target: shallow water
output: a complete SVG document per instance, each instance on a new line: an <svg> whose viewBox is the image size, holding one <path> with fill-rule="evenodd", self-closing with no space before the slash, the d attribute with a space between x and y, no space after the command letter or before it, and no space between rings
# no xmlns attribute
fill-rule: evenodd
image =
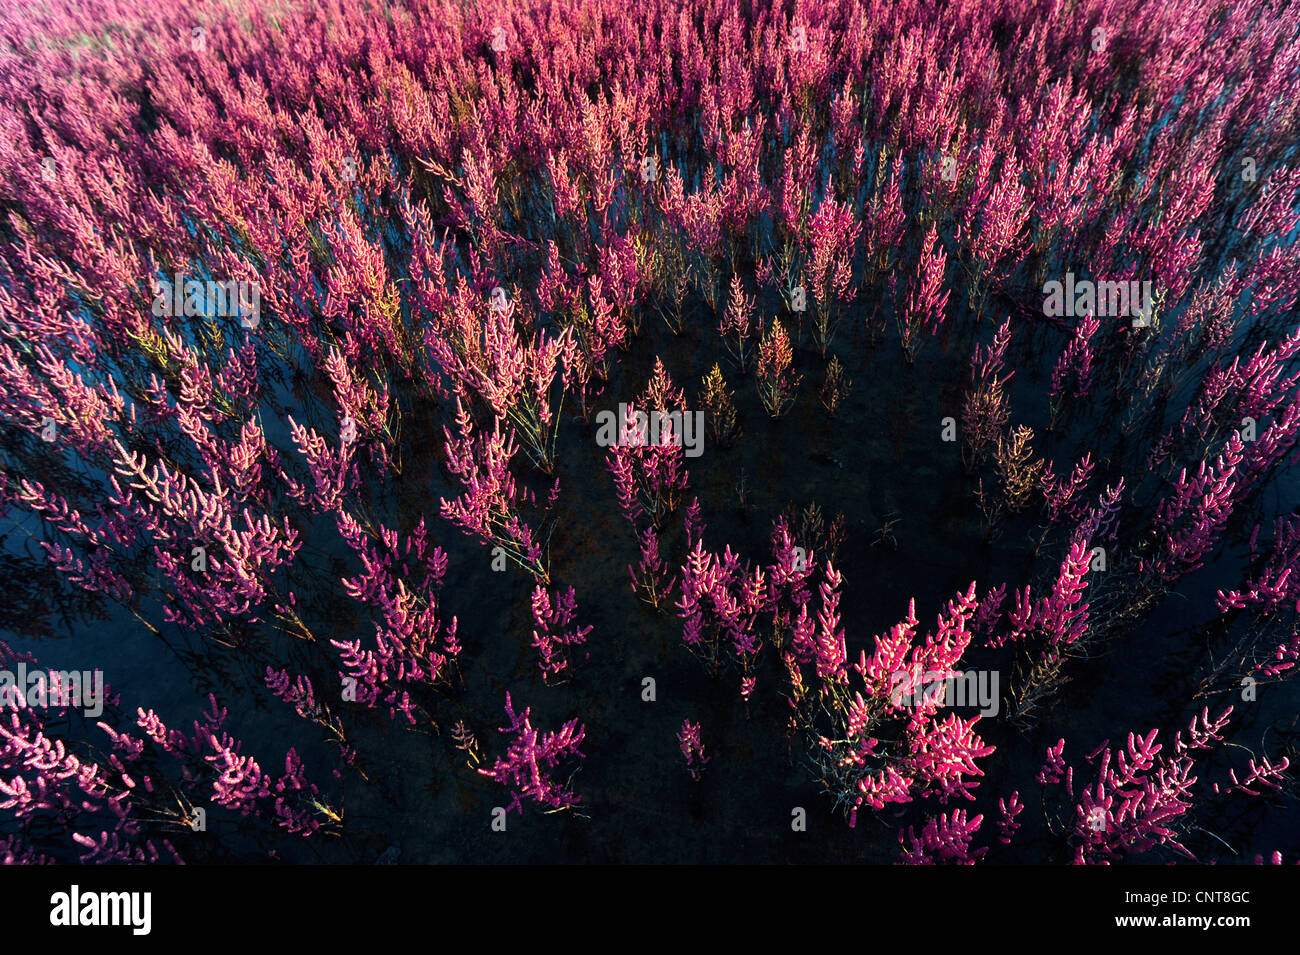
<svg viewBox="0 0 1300 955"><path fill-rule="evenodd" d="M401 475L362 496L384 523L408 531L423 510L430 522L430 539L450 554L443 613L459 619L464 682L431 707L443 730L407 731L378 710L361 719L354 737L369 784L348 769L335 781L336 752L261 684L266 652L207 648L145 609L163 639L119 610L106 622L60 625L45 639L14 635L45 667L100 667L122 698L122 713L152 708L171 726L185 727L202 713L209 688L231 709L227 727L269 771L280 772L286 748L296 746L329 804L345 806L345 838L283 839L274 852L285 861L373 861L385 853L403 863L592 862L891 862L897 860L899 828L925 819L917 805L861 815L853 830L814 781L799 740L786 737L787 705L777 692L784 677L770 648L761 653L756 694L744 705L734 669L724 666L716 679L682 645L680 619L636 600L625 568L638 557L634 532L619 512L593 420L582 421L569 401L559 437L560 495L549 549L554 584L576 587L580 623L595 627L585 647L570 649L572 678L561 686L544 686L531 646L530 581L518 569L493 574L488 549L436 516L439 500L456 492L432 460L443 422L428 405L405 408ZM722 365L745 427L739 445L686 461L702 508L706 548L766 562L772 521L785 507L818 503L827 520L842 512L848 535L834 563L844 576L841 609L851 661L915 602L922 635L948 600L970 585L1040 588L1060 564L1059 532L1034 560L1035 520L1013 517L990 542L955 443L940 441L940 419L957 417L968 376L969 339L926 341L914 367L905 367L893 336L871 346L857 310L842 325L835 344L853 385L835 420L816 405L824 363L808 346L798 349L799 397L788 417L773 421L762 412L751 376ZM1072 677L1036 726L1023 734L1000 716L980 721L978 732L997 752L981 762L985 775L968 810L986 815L977 845L995 840L996 798L1020 791L1025 826L1009 849L995 844L988 861L1069 861L1064 841L1049 839L1038 812L1036 775L1047 746L1064 735L1067 761L1083 772L1083 756L1101 742L1160 725L1164 740L1212 699L1188 705L1197 681L1199 627L1214 616L1212 593L1239 581L1240 561L1230 554L1189 578L1147 620L1068 669ZM491 809L509 802L502 789L469 768L444 731L458 718L474 729L488 762L504 751L505 692L545 730L578 716L587 730L574 786L583 799L577 812L545 814L532 803L500 833L490 829ZM642 391L657 352L694 408L702 377L720 356L703 307L681 336L670 336L649 317L593 410L612 408ZM1045 335L1017 328L1011 420L1035 427L1035 451L1053 453L1060 474L1088 447L1046 432L1045 379L1056 353L1032 350ZM1245 798L1228 813L1202 818L1238 855L1205 838L1222 864L1281 849L1289 858L1300 844L1300 818L1293 806L1262 811ZM232 814L213 808L207 834L169 833L187 859L259 859L259 843ZM1257 750L1271 723L1293 723L1300 701L1293 684L1264 687L1232 739ZM331 629L318 638L373 638L370 624L337 586L310 598ZM307 533L313 570L329 581L357 572L359 565L329 526ZM321 652L277 637L268 646L277 658L311 674L320 694L335 678ZM686 772L674 735L685 717L700 722L709 763L698 783ZM971 647L962 668L999 668L1005 694L1011 656ZM1259 496L1272 514L1297 498L1294 473ZM660 538L670 565L682 560L680 518ZM794 808L806 808L807 832L791 831ZM657 700L641 700L645 677L656 680ZM542 499L550 483L535 475L525 479ZM1099 469L1088 489L1093 497L1106 483ZM1151 853L1137 862L1167 861L1169 853ZM1268 752L1277 753L1281 738L1267 734Z"/></svg>

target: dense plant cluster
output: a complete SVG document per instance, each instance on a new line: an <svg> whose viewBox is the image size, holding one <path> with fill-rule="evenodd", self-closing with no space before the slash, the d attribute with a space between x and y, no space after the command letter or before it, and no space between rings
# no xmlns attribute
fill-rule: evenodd
<svg viewBox="0 0 1300 955"><path fill-rule="evenodd" d="M1284 718L1300 653L1300 319L1300 4L1285 2L743 0L494 0L490 2L59 0L0 14L0 499L6 603L0 666L35 669L51 635L132 632L190 669L193 707L162 712L97 650L111 683L102 716L19 692L0 700L0 846L6 861L205 861L216 857L356 859L371 851L352 800L400 801L398 775L459 778L476 828L528 806L580 827L602 823L582 781L613 747L589 720L584 672L622 658L632 625L728 695L727 712L788 744L790 762L820 793L808 816L842 815L868 860L912 863L1292 860L1300 845L1251 841L1260 821L1292 813L1294 738ZM740 759L704 700L680 699L655 729L686 787L720 801ZM1072 680L1094 687L1126 653L1150 672L1142 700L1071 738ZM1003 678L978 713L934 688L990 672ZM639 676L598 690L662 707L670 689ZM288 730L233 736L241 705ZM876 583L884 563L902 569L903 594ZM498 630L497 580L518 611ZM1177 679L1155 687L1160 660L1176 661Z"/></svg>

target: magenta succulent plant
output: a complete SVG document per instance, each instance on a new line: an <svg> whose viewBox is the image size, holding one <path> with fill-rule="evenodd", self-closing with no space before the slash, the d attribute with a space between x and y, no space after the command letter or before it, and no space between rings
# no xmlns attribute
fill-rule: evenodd
<svg viewBox="0 0 1300 955"><path fill-rule="evenodd" d="M633 675L690 698L717 751L766 753L773 733L878 862L1219 860L1218 809L1251 802L1275 810L1297 754L1293 737L1236 720L1259 684L1290 694L1300 658L1300 523L1292 513L1300 455L1300 169L1293 160L1300 26L1293 4L888 2L882 0L452 3L442 0L210 3L49 0L0 10L0 583L0 860L149 862L360 855L342 799L407 804L383 761L410 758L449 819L492 783L507 787L510 810L604 807L565 775L590 732L596 784L609 784L665 726L614 727L606 718ZM142 686L113 686L95 717L62 702L68 671L20 688L53 637L75 652L181 668ZM1153 685L1142 736L1065 686L1115 688L1112 649L1140 657ZM735 447L685 446L696 403L741 422ZM929 691L977 668L1005 685L976 709ZM487 766L474 731L505 692L507 748ZM675 738L694 780L707 762L699 722L683 721ZM1020 757L1031 725L1058 739L1034 781ZM532 681L537 709L578 714L549 733L512 705ZM698 395L694 385L729 354L745 386ZM727 687L708 697L675 667L687 652ZM676 780L619 794L649 802L679 796ZM859 819L899 812L882 847ZM194 825L201 808L224 822L221 840ZM169 723L189 708L210 707L189 732ZM706 788L733 799L717 763Z"/></svg>

